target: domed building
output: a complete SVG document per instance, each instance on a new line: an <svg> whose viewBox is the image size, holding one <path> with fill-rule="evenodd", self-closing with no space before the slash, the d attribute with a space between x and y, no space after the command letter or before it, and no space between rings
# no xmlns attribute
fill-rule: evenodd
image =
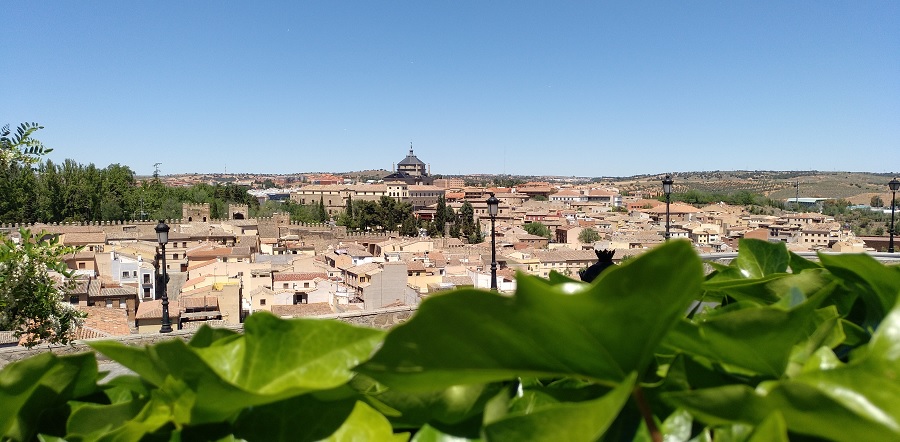
<svg viewBox="0 0 900 442"><path fill-rule="evenodd" d="M395 172L385 177L383 181L401 181L410 184L416 184L429 185L433 183L433 178L429 175L429 166L415 156L411 143L408 155L396 165Z"/></svg>

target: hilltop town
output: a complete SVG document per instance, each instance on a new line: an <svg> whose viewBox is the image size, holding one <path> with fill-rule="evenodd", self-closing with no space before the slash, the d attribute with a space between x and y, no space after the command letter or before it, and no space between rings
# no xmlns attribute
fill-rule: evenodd
<svg viewBox="0 0 900 442"><path fill-rule="evenodd" d="M227 219L213 219L209 204L183 204L181 219L165 220L171 229L165 251L165 269L170 278L166 287L172 324L178 329L192 329L204 324L237 325L253 312L268 311L283 317L318 316L416 306L425 298L453 288L491 288L491 222L486 201L492 193L501 202L494 218L497 268L496 287L502 294L516 291L516 272L546 277L553 271L577 279L578 272L596 261L595 249L613 250L617 264L663 243L666 239L690 241L699 253L735 252L741 237L785 242L792 251L832 250L851 253L884 249L886 237L856 237L850 228L815 210L788 210L769 213L749 213L746 207L715 203L699 207L677 202L665 203L659 175L627 180L575 180L531 181L507 187L467 185L467 179L436 177L411 148L391 171L372 171L352 177L329 174L310 175L301 180L270 176L276 187L249 191L262 203L268 201L323 205L330 221L311 224L294 221L284 212L265 217L251 217L248 205L229 204ZM63 244L82 248L65 261L76 272L77 283L65 293L70 303L89 313L78 335L84 338L159 332L163 306L157 281L159 244L154 230L157 220L38 224L29 228L58 237ZM384 197L411 205L416 220L435 221L439 203L458 212L469 204L483 242L449 236L449 224L441 231L405 237L395 230L351 230L335 222L351 201L380 201ZM825 198L795 198L793 202L813 209ZM162 177L170 185L190 184L182 177ZM540 225L547 234L534 234L528 226ZM14 238L18 226L2 225ZM770 184L770 191L783 190L787 186ZM1 344L16 345L10 335ZM706 183L716 178L712 175L702 177Z"/></svg>

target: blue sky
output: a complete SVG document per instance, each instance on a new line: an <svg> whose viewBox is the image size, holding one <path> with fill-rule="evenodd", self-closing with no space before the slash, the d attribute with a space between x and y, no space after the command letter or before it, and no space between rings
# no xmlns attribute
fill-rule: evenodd
<svg viewBox="0 0 900 442"><path fill-rule="evenodd" d="M490 173L607 176L702 170L810 170L890 172L900 170L900 1L664 1L655 2L371 1L345 2L97 2L4 2L0 40L5 62L0 74L3 89L0 124L34 121L45 126L38 137L53 149L52 161L71 159L103 167L116 162L148 175L159 161L161 173L228 172L288 173L388 168L405 157L410 143L435 174Z"/></svg>

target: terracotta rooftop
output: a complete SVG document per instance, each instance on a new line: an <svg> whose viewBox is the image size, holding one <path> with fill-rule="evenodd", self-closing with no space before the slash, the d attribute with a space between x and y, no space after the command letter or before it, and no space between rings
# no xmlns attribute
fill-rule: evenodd
<svg viewBox="0 0 900 442"><path fill-rule="evenodd" d="M85 339L95 337L118 336L131 334L128 322L127 313L125 309L94 306L90 307L85 306L81 306L77 309L88 313L80 329L84 329L83 336L77 336L76 339Z"/></svg>
<svg viewBox="0 0 900 442"><path fill-rule="evenodd" d="M326 279L328 278L327 274L322 272L305 272L301 273L277 273L273 275L273 279L275 282L292 281L306 281L313 280L317 278L321 278Z"/></svg>
<svg viewBox="0 0 900 442"><path fill-rule="evenodd" d="M315 316L330 314L335 313L329 303L310 303L308 304L282 305L272 305L272 313L278 316L294 317Z"/></svg>

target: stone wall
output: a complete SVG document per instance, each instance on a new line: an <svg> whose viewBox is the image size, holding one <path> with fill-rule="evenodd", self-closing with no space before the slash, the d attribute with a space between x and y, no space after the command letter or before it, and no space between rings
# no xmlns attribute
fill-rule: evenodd
<svg viewBox="0 0 900 442"><path fill-rule="evenodd" d="M50 351L58 355L72 354L93 351L87 344L94 341L113 340L128 345L141 346L152 345L165 340L176 339L190 340L197 330L178 330L168 334L137 334L112 338L105 338L75 341L72 345L45 345L32 348L16 347L0 348L0 368L10 363L18 361L40 353ZM406 321L415 313L415 307L396 307L366 312L341 313L322 316L318 318L335 319L355 325L383 329L387 329ZM97 360L101 363L109 360L101 354L97 354ZM226 328L240 332L244 328L241 326L231 326Z"/></svg>

